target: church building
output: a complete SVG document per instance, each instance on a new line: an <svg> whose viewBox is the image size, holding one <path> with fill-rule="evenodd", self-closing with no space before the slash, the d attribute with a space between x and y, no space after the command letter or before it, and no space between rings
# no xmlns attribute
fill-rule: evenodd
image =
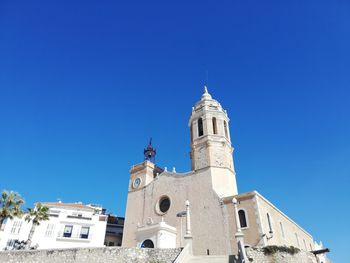
<svg viewBox="0 0 350 263"><path fill-rule="evenodd" d="M244 236L244 245L253 247L271 245L292 246L309 251L314 249L315 244L312 236L265 198L256 191L238 193L229 126L229 117L218 101L212 98L205 86L204 92L199 101L194 105L189 119L190 143L190 155L192 163L191 171L184 173L178 173L174 171L168 171L156 165L154 159L156 152L151 143L145 150L145 161L131 167L122 247L144 247L167 248L184 247L185 242L186 220L184 216L185 204L188 199L191 208L190 217L192 240L193 255L222 255L237 254L237 244L235 234L239 227ZM234 209L233 199L237 201L237 210Z"/></svg>

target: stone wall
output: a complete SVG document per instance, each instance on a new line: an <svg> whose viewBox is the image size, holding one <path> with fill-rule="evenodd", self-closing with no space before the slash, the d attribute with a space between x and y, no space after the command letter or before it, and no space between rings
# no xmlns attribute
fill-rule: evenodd
<svg viewBox="0 0 350 263"><path fill-rule="evenodd" d="M149 249L131 248L109 247L104 248L85 248L67 249L45 250L19 251L4 251L0 252L0 262L3 263L49 263L97 263L101 262L106 263L130 263L128 262L137 263L169 263L174 261L181 251L181 249Z"/></svg>
<svg viewBox="0 0 350 263"><path fill-rule="evenodd" d="M312 253L304 251L300 251L297 253L293 255L283 252L277 252L271 255L265 255L263 249L261 248L248 248L247 250L247 254L249 259L251 263L318 263L315 257Z"/></svg>
<svg viewBox="0 0 350 263"><path fill-rule="evenodd" d="M108 263L166 263L176 262L182 263L191 262L191 257L178 257L182 249L149 249L131 248L107 247L105 248L85 248L67 249L45 250L19 251L4 251L0 252L0 263L101 263L99 262ZM271 255L265 255L262 248L247 248L249 263L318 263L315 257L312 253L301 251L293 255L283 252L277 252ZM221 262L226 263L237 262L234 256L221 256L220 261L216 260L215 262ZM198 259L193 262L211 262L211 257L202 256L200 257L193 257L193 259Z"/></svg>

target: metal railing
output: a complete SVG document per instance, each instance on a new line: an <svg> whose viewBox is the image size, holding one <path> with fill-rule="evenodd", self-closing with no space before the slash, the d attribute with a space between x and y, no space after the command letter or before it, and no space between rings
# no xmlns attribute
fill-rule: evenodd
<svg viewBox="0 0 350 263"><path fill-rule="evenodd" d="M78 233L78 234L59 232L57 236L57 238L67 239L67 240L71 239L78 240L87 240L87 241L91 240L91 236L90 232L88 235Z"/></svg>
<svg viewBox="0 0 350 263"><path fill-rule="evenodd" d="M67 218L78 219L88 220L92 220L92 218L90 217L85 217L77 215L67 215Z"/></svg>

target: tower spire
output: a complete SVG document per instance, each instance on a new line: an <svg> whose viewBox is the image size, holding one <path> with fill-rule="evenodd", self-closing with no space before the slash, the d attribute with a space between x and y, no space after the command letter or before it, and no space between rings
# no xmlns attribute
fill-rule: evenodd
<svg viewBox="0 0 350 263"><path fill-rule="evenodd" d="M208 90L207 85L204 85L204 90L203 94L201 98L201 100L208 100L212 99L212 97L209 93Z"/></svg>

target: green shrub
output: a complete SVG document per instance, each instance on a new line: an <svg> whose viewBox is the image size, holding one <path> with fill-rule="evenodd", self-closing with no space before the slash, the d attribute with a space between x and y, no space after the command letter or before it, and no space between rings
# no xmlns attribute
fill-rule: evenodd
<svg viewBox="0 0 350 263"><path fill-rule="evenodd" d="M292 246L289 247L285 246L265 246L267 247L263 247L263 251L265 255L271 255L276 253L277 252L283 252L288 253L292 255L299 253L300 249L296 248Z"/></svg>

